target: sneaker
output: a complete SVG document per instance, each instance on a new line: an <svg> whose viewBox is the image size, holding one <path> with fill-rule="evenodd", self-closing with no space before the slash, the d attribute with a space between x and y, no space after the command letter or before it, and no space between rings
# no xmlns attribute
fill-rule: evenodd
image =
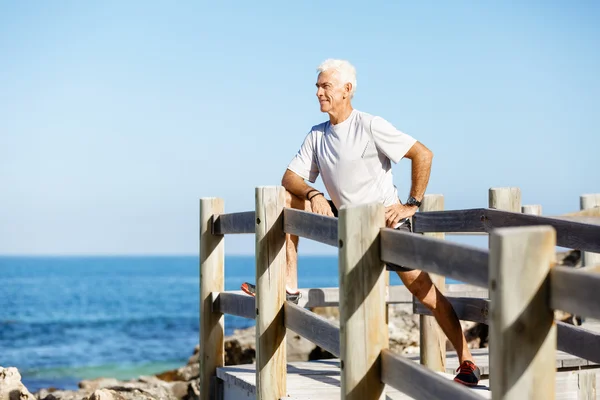
<svg viewBox="0 0 600 400"><path fill-rule="evenodd" d="M454 379L455 381L468 386L476 386L481 378L480 370L473 362L466 360L461 363L457 370L458 374Z"/></svg>
<svg viewBox="0 0 600 400"><path fill-rule="evenodd" d="M255 296L256 294L256 286L253 284L246 282L244 282L241 286L241 290L245 292L247 294L251 296ZM300 292L294 293L290 293L286 291L286 300L289 301L293 302L294 304L298 304L300 297L301 299L301 294Z"/></svg>

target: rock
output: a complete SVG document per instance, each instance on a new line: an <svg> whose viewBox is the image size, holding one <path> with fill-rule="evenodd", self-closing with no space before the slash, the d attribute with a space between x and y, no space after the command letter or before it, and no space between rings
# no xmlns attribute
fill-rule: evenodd
<svg viewBox="0 0 600 400"><path fill-rule="evenodd" d="M49 393L42 398L42 390L38 395L39 400L82 400L87 396L87 392L57 390Z"/></svg>
<svg viewBox="0 0 600 400"><path fill-rule="evenodd" d="M21 382L21 376L17 369L13 367L6 368L0 367L0 400L35 400L35 398Z"/></svg>
<svg viewBox="0 0 600 400"><path fill-rule="evenodd" d="M89 398L88 400L115 400L114 396L112 391L105 389L97 389L99 390L95 390Z"/></svg>
<svg viewBox="0 0 600 400"><path fill-rule="evenodd" d="M116 386L122 383L122 382L114 378L96 378L98 379L86 380L80 381L78 385L80 389L87 390L85 391L93 392L97 390L112 386Z"/></svg>

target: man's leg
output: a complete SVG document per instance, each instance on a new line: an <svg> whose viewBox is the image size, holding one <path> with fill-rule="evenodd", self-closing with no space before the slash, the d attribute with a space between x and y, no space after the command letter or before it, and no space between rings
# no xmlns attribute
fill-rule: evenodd
<svg viewBox="0 0 600 400"><path fill-rule="evenodd" d="M288 293L298 293L297 265L297 252L299 239L298 236L286 233L286 289ZM286 191L286 207L310 212L311 210L310 202L306 200L301 199L290 192Z"/></svg>
<svg viewBox="0 0 600 400"><path fill-rule="evenodd" d="M430 310L443 331L456 350L461 365L463 361L473 361L473 359L468 346L458 318L452 306L448 300L435 286L432 282L429 275L425 272L417 270L411 270L404 272L397 271L397 273L404 284L414 296Z"/></svg>

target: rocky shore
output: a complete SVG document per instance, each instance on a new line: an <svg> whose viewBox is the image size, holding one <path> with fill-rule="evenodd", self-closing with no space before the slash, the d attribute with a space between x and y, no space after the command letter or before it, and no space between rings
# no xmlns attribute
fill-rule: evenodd
<svg viewBox="0 0 600 400"><path fill-rule="evenodd" d="M80 381L79 390L71 391L48 388L31 394L21 382L21 376L16 368L0 368L0 400L156 400L190 400L199 398L198 378L199 374L198 353L199 349L197 345L187 364L175 370L167 371L151 376L143 376L127 381L121 381L110 378L102 378ZM417 353L419 340L419 317L408 311L405 305L390 306L389 325L390 350L402 354ZM225 339L225 365L232 365L253 363L255 359L255 329L251 328L236 331ZM288 331L287 342L287 354L289 362L333 358L332 355L291 331ZM486 346L479 336L483 333L472 323L464 323L464 328L472 347ZM338 308L316 308L312 310L338 325Z"/></svg>

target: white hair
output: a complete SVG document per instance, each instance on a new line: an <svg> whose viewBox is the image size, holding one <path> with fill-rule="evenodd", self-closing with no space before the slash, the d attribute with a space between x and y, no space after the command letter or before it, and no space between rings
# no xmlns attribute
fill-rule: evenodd
<svg viewBox="0 0 600 400"><path fill-rule="evenodd" d="M330 70L336 71L341 84L351 83L352 87L350 93L350 97L352 98L355 92L357 83L356 82L356 70L354 66L345 60L331 59L327 59L318 66L317 72L320 73Z"/></svg>

